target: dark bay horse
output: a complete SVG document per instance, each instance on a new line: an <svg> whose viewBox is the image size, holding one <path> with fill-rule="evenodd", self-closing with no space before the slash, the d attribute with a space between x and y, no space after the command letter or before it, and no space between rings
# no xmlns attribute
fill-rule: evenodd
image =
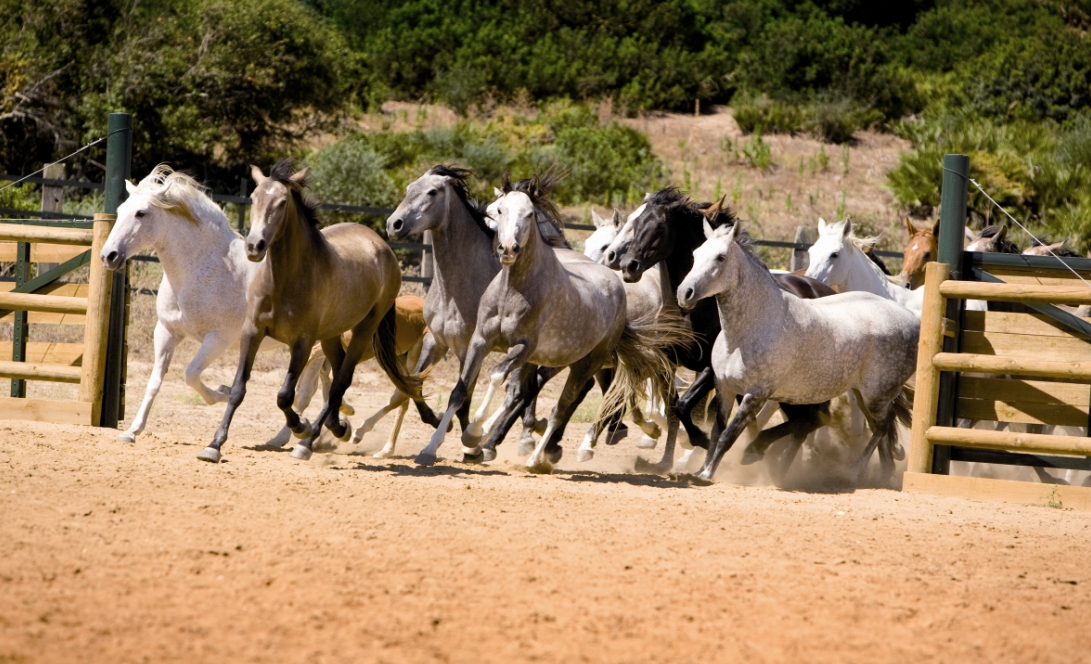
<svg viewBox="0 0 1091 664"><path fill-rule="evenodd" d="M317 203L305 195L307 169L295 173L292 159L278 161L267 178L256 166L251 169L255 183L250 230L245 242L248 260L261 263L248 291L246 319L240 341L240 361L223 420L211 444L197 456L203 461L218 462L234 413L243 400L257 350L266 335L289 346L292 354L285 380L276 399L293 434L303 439L292 452L294 458L308 459L314 442L324 423L338 439L347 440L352 431L338 418L338 410L358 362L373 352L379 364L397 388L417 400L422 400L420 376L408 375L397 356L394 303L401 285L400 265L389 246L371 228L350 222L318 229ZM320 342L334 373L329 398L313 427L293 410L296 386L316 340ZM342 333L352 330L348 348L342 347Z"/></svg>

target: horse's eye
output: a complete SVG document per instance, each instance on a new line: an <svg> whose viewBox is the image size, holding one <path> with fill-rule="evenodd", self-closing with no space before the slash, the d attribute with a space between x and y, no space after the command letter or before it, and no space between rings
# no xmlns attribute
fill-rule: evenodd
<svg viewBox="0 0 1091 664"><path fill-rule="evenodd" d="M436 189L432 189L428 191L427 195L430 196L435 196L439 193Z"/></svg>
<svg viewBox="0 0 1091 664"><path fill-rule="evenodd" d="M929 251L927 252L925 252L924 257L926 260L930 260L931 256L931 252Z"/></svg>
<svg viewBox="0 0 1091 664"><path fill-rule="evenodd" d="M136 219L137 218L141 218L145 216L146 212L143 210L138 210L135 214Z"/></svg>
<svg viewBox="0 0 1091 664"><path fill-rule="evenodd" d="M726 256L723 254L721 254L716 257L716 261L721 263L725 261Z"/></svg>
<svg viewBox="0 0 1091 664"><path fill-rule="evenodd" d="M831 254L830 258L833 259L837 259L839 256L839 252L835 252Z"/></svg>

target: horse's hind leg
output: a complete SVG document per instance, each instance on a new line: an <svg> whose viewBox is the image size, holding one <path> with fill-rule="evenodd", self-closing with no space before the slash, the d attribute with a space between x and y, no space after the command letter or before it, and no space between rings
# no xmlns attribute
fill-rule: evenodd
<svg viewBox="0 0 1091 664"><path fill-rule="evenodd" d="M558 368L538 367L533 375L537 385L533 392L533 396L526 401L523 411L522 429L517 448L517 454L522 457L531 454L536 444L533 434L543 435L549 421L545 418L539 419L536 414L537 397L544 385L562 370Z"/></svg>
<svg viewBox="0 0 1091 664"><path fill-rule="evenodd" d="M389 434L387 442L381 450L372 456L377 459L387 458L393 455L395 450L396 444L404 418L408 408L409 400L407 396L399 408L392 428Z"/></svg>
<svg viewBox="0 0 1091 664"><path fill-rule="evenodd" d="M301 415L309 405L318 386L320 380L324 383L328 381L326 375L329 364L324 355L319 351L311 352L311 357L302 371L296 386L296 394L293 406L295 412ZM275 436L265 443L265 447L281 448L289 442L293 432L286 424ZM328 388L324 391L328 393Z"/></svg>
<svg viewBox="0 0 1091 664"><path fill-rule="evenodd" d="M696 377L693 382L683 395L676 400L673 409L689 438L692 445L705 448L709 448L709 440L707 435L692 421L691 412L697 403L704 399L715 386L715 377L711 367L705 367Z"/></svg>
<svg viewBox="0 0 1091 664"><path fill-rule="evenodd" d="M752 393L747 393L743 397L734 415L721 436L710 448L698 477L708 480L712 480L717 467L723 456L730 448L739 435L762 408L766 400L766 396L758 396Z"/></svg>
<svg viewBox="0 0 1091 664"><path fill-rule="evenodd" d="M214 332L206 335L193 359L186 368L184 374L185 382L200 395L205 402L210 405L224 401L228 399L228 390L224 385L216 390L212 390L205 385L201 379L201 373L214 361L232 344L221 334Z"/></svg>
<svg viewBox="0 0 1091 664"><path fill-rule="evenodd" d="M118 436L119 440L126 442L135 442L136 436L144 430L152 404L159 391L163 379L169 367L175 348L182 337L173 333L161 322L157 322L154 332L154 341L155 363L145 391L145 395L140 407L129 428Z"/></svg>
<svg viewBox="0 0 1091 664"><path fill-rule="evenodd" d="M198 459L209 462L218 463L221 458L221 449L228 436L229 428L235 412L244 399L246 391L246 384L249 379L258 349L265 335L261 333L249 335L245 331L240 342L240 361L230 394L228 404L219 428L210 444L203 451L198 454Z"/></svg>
<svg viewBox="0 0 1091 664"><path fill-rule="evenodd" d="M301 438L306 437L310 429L310 424L297 413L293 407L296 399L296 388L310 356L311 346L308 340L300 339L292 347L289 365L284 382L277 395L277 405L285 415L287 426L295 436ZM323 360L318 361L320 371Z"/></svg>
<svg viewBox="0 0 1091 664"><path fill-rule="evenodd" d="M546 430L533 452L526 462L527 467L536 470L547 470L562 457L563 450L557 442L580 397L586 394L594 384L593 377L595 373L602 365L602 361L586 357L571 366L568 378L556 405L553 410ZM545 456L548 447L550 448L548 462Z"/></svg>
<svg viewBox="0 0 1091 664"><path fill-rule="evenodd" d="M351 382L355 368L360 359L371 350L372 338L382 316L375 316L375 309L354 328L351 341L346 350L342 345L340 335L321 341L323 351L335 371L328 399L310 429L309 435L294 448L291 454L294 459L309 460L313 450L313 445L324 424L338 440L348 441L351 431L347 423L339 419L339 411L343 396Z"/></svg>
<svg viewBox="0 0 1091 664"><path fill-rule="evenodd" d="M638 458L638 470L649 470L656 473L664 473L669 472L673 469L675 462L675 451L680 420L678 416L676 407L677 399L676 389L673 385L669 387L671 392L670 396L671 402L667 404L665 410L667 421L666 443L660 461L653 465L643 467Z"/></svg>

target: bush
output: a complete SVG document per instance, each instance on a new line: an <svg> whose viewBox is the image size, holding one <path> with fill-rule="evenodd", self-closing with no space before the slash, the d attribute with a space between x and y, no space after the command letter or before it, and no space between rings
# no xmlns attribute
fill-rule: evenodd
<svg viewBox="0 0 1091 664"><path fill-rule="evenodd" d="M806 118L803 124L807 131L817 138L831 143L840 144L849 142L857 131L878 123L883 119L882 113L851 98L822 95L806 107Z"/></svg>
<svg viewBox="0 0 1091 664"><path fill-rule="evenodd" d="M795 105L780 100L772 100L766 95L755 96L737 95L732 104L734 120L745 134L755 133L796 134L803 127L803 112Z"/></svg>

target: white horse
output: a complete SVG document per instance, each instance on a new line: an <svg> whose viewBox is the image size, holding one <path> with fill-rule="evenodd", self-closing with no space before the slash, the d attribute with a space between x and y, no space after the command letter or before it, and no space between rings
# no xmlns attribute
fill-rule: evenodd
<svg viewBox="0 0 1091 664"><path fill-rule="evenodd" d="M231 228L222 210L209 198L194 179L160 164L136 186L126 180L129 197L118 209L117 220L100 254L107 269L120 269L128 259L151 248L158 254L164 273L156 300L157 322L154 332L154 366L140 407L129 428L118 436L120 441L131 442L144 430L152 404L161 386L176 347L184 337L199 341L200 347L184 373L185 381L209 405L228 400L227 386L211 389L201 381L201 373L225 351L238 344L246 309L246 292L258 264L247 261L243 240ZM302 377L295 408L304 410L314 394L319 377L328 390L330 369L321 352L312 355ZM285 444L290 437L286 426L268 444Z"/></svg>
<svg viewBox="0 0 1091 664"><path fill-rule="evenodd" d="M768 400L801 404L820 403L854 390L873 433L856 467L859 478L874 450L878 447L884 474L888 481L894 470L896 401L906 380L914 373L920 322L910 311L888 300L868 293L844 293L807 301L782 290L746 242L739 242L740 223L715 229L705 222L706 241L694 253L694 266L678 287L678 304L689 309L701 299L715 295L723 328L713 348L712 365L725 419L730 414L731 394L742 394L741 403L718 441L714 441L698 476L711 480L721 457ZM794 440L796 450L803 441Z"/></svg>
<svg viewBox="0 0 1091 664"><path fill-rule="evenodd" d="M842 292L853 291L869 292L894 301L913 312L919 317L921 313L924 289L910 290L890 280L876 264L866 256L861 246L875 243L874 238L858 238L854 235L850 219L829 225L822 219L818 219L818 239L808 250L810 263L805 275L817 279Z"/></svg>

